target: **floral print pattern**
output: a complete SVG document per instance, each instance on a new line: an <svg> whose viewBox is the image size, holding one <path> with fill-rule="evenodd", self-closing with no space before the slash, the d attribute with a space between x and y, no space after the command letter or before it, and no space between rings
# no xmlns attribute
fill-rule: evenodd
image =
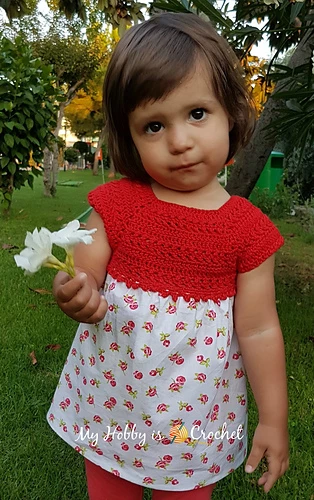
<svg viewBox="0 0 314 500"><path fill-rule="evenodd" d="M54 431L76 450L94 463L129 481L160 490L189 490L206 486L221 479L239 466L246 456L247 440L246 434L247 404L245 375L236 335L233 329L233 297L217 303L210 301L185 301L181 296L175 301L170 297L164 298L155 293L132 289L108 275L103 292L108 302L108 311L103 321L95 325L80 324L61 375L47 418ZM173 426L185 427L188 437L176 443L169 433Z"/></svg>

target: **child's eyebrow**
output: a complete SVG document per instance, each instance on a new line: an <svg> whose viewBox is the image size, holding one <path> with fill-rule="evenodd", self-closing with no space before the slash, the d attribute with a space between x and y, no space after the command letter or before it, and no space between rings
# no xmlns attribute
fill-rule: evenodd
<svg viewBox="0 0 314 500"><path fill-rule="evenodd" d="M198 98L198 99L192 102L185 105L184 108L186 110L191 110L203 107L207 107L214 106L218 102L213 99L206 99Z"/></svg>
<svg viewBox="0 0 314 500"><path fill-rule="evenodd" d="M157 108L151 109L145 107L139 110L139 114L134 121L136 123L144 121L153 121L158 118L162 118L164 113ZM202 98L198 98L184 105L182 109L185 113L194 109L212 107L217 105L217 101L213 99Z"/></svg>

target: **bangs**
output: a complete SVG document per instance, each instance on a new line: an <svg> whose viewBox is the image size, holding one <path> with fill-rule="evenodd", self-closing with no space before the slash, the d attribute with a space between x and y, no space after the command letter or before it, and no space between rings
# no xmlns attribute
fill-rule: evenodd
<svg viewBox="0 0 314 500"><path fill-rule="evenodd" d="M122 75L122 86L125 90L124 99L124 109L126 114L130 113L139 105L145 102L159 100L166 96L183 82L191 72L195 69L198 58L196 45L194 41L184 33L178 33L177 29L169 29L162 30L158 29L154 35L149 38L143 38L132 51L132 60L131 64L125 66L125 71Z"/></svg>

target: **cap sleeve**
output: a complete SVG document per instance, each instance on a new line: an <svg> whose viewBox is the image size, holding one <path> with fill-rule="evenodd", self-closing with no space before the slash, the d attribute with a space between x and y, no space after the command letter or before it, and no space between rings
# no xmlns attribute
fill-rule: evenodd
<svg viewBox="0 0 314 500"><path fill-rule="evenodd" d="M102 218L104 226L111 248L115 248L123 234L125 224L123 216L124 211L125 187L125 183L120 180L114 180L99 186L88 193L88 201L90 205Z"/></svg>
<svg viewBox="0 0 314 500"><path fill-rule="evenodd" d="M259 209L247 201L247 211L244 224L241 232L243 236L242 239L241 252L238 258L237 272L242 273L247 272L256 268L260 265L278 250L284 243L284 239L277 228L269 218Z"/></svg>

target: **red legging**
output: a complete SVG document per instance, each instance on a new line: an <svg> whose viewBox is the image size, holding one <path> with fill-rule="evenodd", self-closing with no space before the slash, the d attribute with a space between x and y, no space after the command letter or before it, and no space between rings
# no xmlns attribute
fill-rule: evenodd
<svg viewBox="0 0 314 500"><path fill-rule="evenodd" d="M143 492L143 487L134 483L130 482L104 470L85 458L85 465L89 498L91 500L142 500ZM182 491L174 492L158 490L153 490L153 500L211 500L211 495L214 488L215 484L205 487L188 491Z"/></svg>

